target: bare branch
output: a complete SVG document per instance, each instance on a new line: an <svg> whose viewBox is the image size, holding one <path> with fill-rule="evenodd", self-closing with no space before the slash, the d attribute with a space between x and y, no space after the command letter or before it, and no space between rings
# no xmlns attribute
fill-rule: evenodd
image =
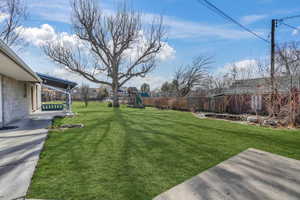
<svg viewBox="0 0 300 200"><path fill-rule="evenodd" d="M20 45L23 41L23 40L20 36L20 29L17 28L20 27L27 15L26 10L27 10L23 0L1 0L0 5L0 13L5 15L5 19L0 23L0 37L7 45L11 46Z"/></svg>
<svg viewBox="0 0 300 200"><path fill-rule="evenodd" d="M200 56L195 59L194 60L191 65L188 65L184 67L179 68L175 73L173 81L173 83L176 89L177 96L183 97L188 95L194 87L202 87L204 83L207 77L208 77L207 68L211 63L212 65L212 58L210 57Z"/></svg>

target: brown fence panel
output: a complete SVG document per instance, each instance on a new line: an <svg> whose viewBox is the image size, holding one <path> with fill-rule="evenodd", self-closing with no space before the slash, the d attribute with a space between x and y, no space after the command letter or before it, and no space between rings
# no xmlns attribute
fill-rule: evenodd
<svg viewBox="0 0 300 200"><path fill-rule="evenodd" d="M178 98L174 97L166 98L168 97L147 98L144 98L144 105L149 106L156 107L160 109L188 110L193 111L213 112L218 113L225 113L240 114L247 113L251 112L251 95L237 95L233 96L233 95L229 96L221 95L223 96L209 97L182 97Z"/></svg>

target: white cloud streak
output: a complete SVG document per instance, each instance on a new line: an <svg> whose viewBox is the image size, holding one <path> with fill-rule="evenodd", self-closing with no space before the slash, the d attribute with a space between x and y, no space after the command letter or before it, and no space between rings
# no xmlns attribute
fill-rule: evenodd
<svg viewBox="0 0 300 200"><path fill-rule="evenodd" d="M253 14L255 15L250 15L244 16L241 18L241 22L244 24L251 24L267 18L269 16L267 15L263 15Z"/></svg>
<svg viewBox="0 0 300 200"><path fill-rule="evenodd" d="M243 31L236 28L232 28L226 25L215 25L198 22L187 20L180 19L176 17L164 15L164 23L168 30L168 38L173 39L203 39L203 37L217 38L222 39L247 39L251 37L249 34ZM70 6L66 2L62 2L58 0L54 0L51 3L47 2L40 3L42 2L35 0L30 0L34 2L31 6L33 12L38 15L45 20L54 21L63 23L70 24L70 18L71 10ZM149 13L142 13L143 19L144 24L149 24L153 22L153 18L158 18L161 16L159 14ZM103 12L107 15L115 14L115 10L111 9L111 6L101 3L101 7L103 8ZM252 22L263 17L258 15L254 15L250 16L245 16L245 21ZM256 32L260 33L260 30L256 30Z"/></svg>

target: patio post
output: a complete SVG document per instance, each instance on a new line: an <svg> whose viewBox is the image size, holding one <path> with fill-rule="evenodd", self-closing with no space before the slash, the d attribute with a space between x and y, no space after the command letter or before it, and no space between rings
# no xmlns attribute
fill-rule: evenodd
<svg viewBox="0 0 300 200"><path fill-rule="evenodd" d="M70 106L72 106L71 91L70 86L68 86L67 93L67 97L66 102L67 100L66 105L67 103L67 108L68 112L72 112L72 107Z"/></svg>

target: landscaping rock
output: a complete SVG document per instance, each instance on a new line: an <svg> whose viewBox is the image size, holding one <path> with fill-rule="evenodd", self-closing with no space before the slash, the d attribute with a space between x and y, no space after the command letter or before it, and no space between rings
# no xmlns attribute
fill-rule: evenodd
<svg viewBox="0 0 300 200"><path fill-rule="evenodd" d="M251 116L247 117L247 122L254 123L258 123L259 122L259 118L255 116Z"/></svg>
<svg viewBox="0 0 300 200"><path fill-rule="evenodd" d="M203 119L208 118L204 115L206 114L200 113L198 113L198 117Z"/></svg>
<svg viewBox="0 0 300 200"><path fill-rule="evenodd" d="M274 126L275 127L279 125L277 124L279 124L277 120L271 119L267 119L269 120L264 120L263 125L268 126Z"/></svg>
<svg viewBox="0 0 300 200"><path fill-rule="evenodd" d="M66 125L61 125L60 128L82 128L85 126L82 124L64 124Z"/></svg>

